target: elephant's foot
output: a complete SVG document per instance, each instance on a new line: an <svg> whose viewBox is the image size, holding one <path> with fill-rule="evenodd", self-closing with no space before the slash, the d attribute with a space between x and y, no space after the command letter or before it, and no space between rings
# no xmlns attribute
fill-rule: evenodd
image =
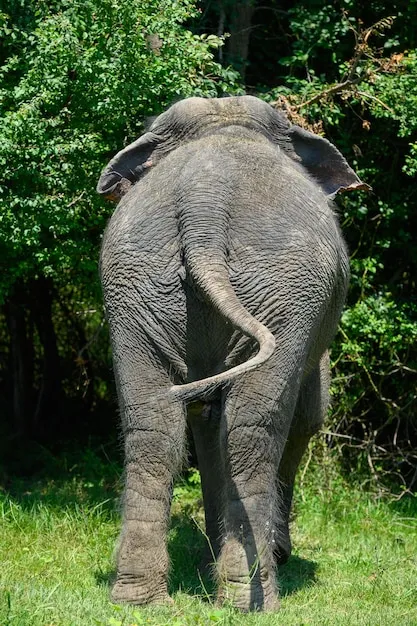
<svg viewBox="0 0 417 626"><path fill-rule="evenodd" d="M111 601L116 604L122 604L126 603L136 605L161 604L170 605L174 602L168 594L166 582L158 584L153 580L144 580L136 576L125 574L119 574L113 586L111 594Z"/></svg>
<svg viewBox="0 0 417 626"><path fill-rule="evenodd" d="M219 578L218 601L221 605L226 602L230 603L236 608L244 612L255 611L265 611L272 612L279 610L279 603L274 568L267 565L268 561L264 553L260 559L256 556L256 549L252 546L243 546L236 538L225 543L219 563ZM252 562L250 569L247 565Z"/></svg>
<svg viewBox="0 0 417 626"><path fill-rule="evenodd" d="M229 603L235 608L243 612L257 611L274 612L279 610L279 599L276 590L275 584L271 584L263 583L261 584L246 580L241 581L233 580L223 581L220 585L217 600L219 604Z"/></svg>

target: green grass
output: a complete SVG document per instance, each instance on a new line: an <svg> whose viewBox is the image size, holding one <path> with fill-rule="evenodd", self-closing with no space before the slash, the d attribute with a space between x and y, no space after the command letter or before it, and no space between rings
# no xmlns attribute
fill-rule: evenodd
<svg viewBox="0 0 417 626"><path fill-rule="evenodd" d="M294 554L286 566L280 568L281 613L241 615L229 607L219 609L213 602L214 586L209 580L199 578L197 568L206 541L201 531L202 515L199 488L195 475L176 488L169 544L172 558L171 591L175 601L174 608L139 608L114 606L108 601L109 583L113 575L113 553L120 522L117 506L118 467L101 461L89 450L76 465L61 464L54 480L47 476L30 481L8 479L8 491L0 492L0 626L125 626L147 624L180 626L213 624L232 625L392 625L417 625L417 502L411 498L395 503L379 500L346 484L337 476L326 476L322 469L309 469L302 488L296 494L296 518L293 524Z"/></svg>

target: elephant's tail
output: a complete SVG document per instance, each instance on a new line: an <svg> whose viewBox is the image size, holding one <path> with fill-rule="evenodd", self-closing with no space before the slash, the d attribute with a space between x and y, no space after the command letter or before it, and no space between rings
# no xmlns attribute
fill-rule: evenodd
<svg viewBox="0 0 417 626"><path fill-rule="evenodd" d="M221 263L214 268L207 269L207 263L193 263L190 273L196 287L223 317L244 334L256 340L259 345L259 350L256 355L252 357L245 362L212 376L185 384L172 386L170 391L176 398L188 401L205 397L223 383L229 383L244 373L254 370L270 358L275 350L275 339L272 333L265 326L249 313L239 300L230 282L227 266Z"/></svg>

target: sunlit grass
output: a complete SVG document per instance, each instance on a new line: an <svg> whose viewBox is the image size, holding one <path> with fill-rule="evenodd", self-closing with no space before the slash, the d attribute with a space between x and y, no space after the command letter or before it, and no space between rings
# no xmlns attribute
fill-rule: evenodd
<svg viewBox="0 0 417 626"><path fill-rule="evenodd" d="M354 489L337 476L323 477L323 470L310 468L296 496L296 519L293 524L294 556L279 572L281 591L281 613L272 615L240 615L228 607L218 609L213 600L214 586L207 578L200 578L196 570L206 542L201 530L202 516L198 480L192 479L176 488L169 544L173 563L170 584L175 603L173 608L148 608L116 607L108 601L109 586L113 573L113 552L120 524L115 484L119 484L117 467L110 468L89 452L90 460L54 479L48 478L31 482L13 481L0 497L0 625L5 626L68 626L152 624L191 625L219 624L256 625L289 624L298 625L417 625L417 507L414 499L391 503L375 499L369 494Z"/></svg>

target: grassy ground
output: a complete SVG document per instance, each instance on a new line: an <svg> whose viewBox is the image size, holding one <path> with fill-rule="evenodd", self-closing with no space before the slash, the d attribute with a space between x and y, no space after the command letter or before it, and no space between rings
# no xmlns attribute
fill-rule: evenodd
<svg viewBox="0 0 417 626"><path fill-rule="evenodd" d="M195 474L176 488L169 542L172 559L171 588L175 603L173 608L138 609L113 605L108 601L109 583L113 574L113 551L119 527L116 480L120 470L110 462L103 463L94 453L88 451L73 464L58 459L54 478L47 476L30 481L8 479L0 495L0 625L5 626L125 626L146 624L179 626L215 624L228 625L382 625L417 625L417 501L410 499L394 503L377 501L367 494L348 486L340 478L311 467L296 497L296 519L293 524L294 555L278 574L281 590L281 612L269 615L240 615L228 607L220 609L213 602L214 586L209 580L198 578L197 567L206 540L199 527L202 521L198 480Z"/></svg>

